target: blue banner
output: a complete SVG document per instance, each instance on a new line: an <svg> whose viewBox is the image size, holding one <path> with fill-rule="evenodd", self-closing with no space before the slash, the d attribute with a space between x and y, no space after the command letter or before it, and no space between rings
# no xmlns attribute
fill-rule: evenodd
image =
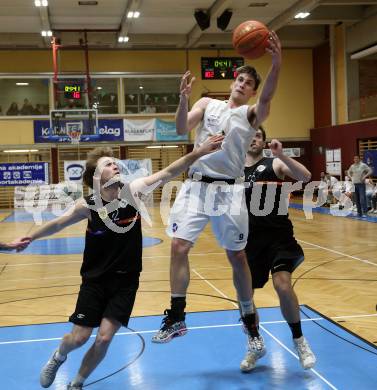
<svg viewBox="0 0 377 390"><path fill-rule="evenodd" d="M374 177L377 173L377 150L366 150L364 153L364 163L366 164L373 170L372 174Z"/></svg>
<svg viewBox="0 0 377 390"><path fill-rule="evenodd" d="M98 119L98 128L96 134L81 134L80 138L80 142L93 142L112 141L110 142L119 141L124 141L123 119ZM71 142L70 138L67 134L67 130L63 121L60 121L64 124L60 128L50 129L50 120L34 120L34 143L58 143ZM64 121L69 123L69 120Z"/></svg>
<svg viewBox="0 0 377 390"><path fill-rule="evenodd" d="M182 135L177 135L176 130L176 126L175 122L171 122L165 121L158 119L156 119L156 140L159 141L187 141L188 139L188 134L181 136Z"/></svg>
<svg viewBox="0 0 377 390"><path fill-rule="evenodd" d="M48 163L44 162L32 162L28 163L0 163L0 186L26 186L30 184L48 184Z"/></svg>

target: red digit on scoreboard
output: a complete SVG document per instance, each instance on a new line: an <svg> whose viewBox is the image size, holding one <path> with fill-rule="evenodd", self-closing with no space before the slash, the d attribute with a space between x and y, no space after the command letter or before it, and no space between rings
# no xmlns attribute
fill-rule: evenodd
<svg viewBox="0 0 377 390"><path fill-rule="evenodd" d="M205 77L206 79L213 78L214 78L214 71L205 71Z"/></svg>
<svg viewBox="0 0 377 390"><path fill-rule="evenodd" d="M81 97L81 96L80 92L76 91L72 93L72 95L74 99L80 99Z"/></svg>

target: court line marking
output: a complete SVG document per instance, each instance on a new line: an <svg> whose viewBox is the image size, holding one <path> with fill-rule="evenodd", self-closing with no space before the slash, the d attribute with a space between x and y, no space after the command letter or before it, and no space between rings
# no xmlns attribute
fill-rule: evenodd
<svg viewBox="0 0 377 390"><path fill-rule="evenodd" d="M260 323L260 328L271 337L280 345L293 356L298 360L299 360L298 356L290 349L283 343L279 340L262 325ZM204 277L200 275L197 271L193 270L199 277L223 296L229 299L229 297L216 287L211 283L207 281ZM312 368L309 370L311 371L316 375L324 382L328 385L333 389L338 390L336 387L331 384L331 383L315 370ZM238 306L234 302L230 302L235 306L238 308Z"/></svg>
<svg viewBox="0 0 377 390"><path fill-rule="evenodd" d="M311 245L320 249L326 250L333 253L347 257L367 264L372 265L377 267L377 264L373 262L359 258L355 256L351 255L329 248L316 244L311 243L303 240L297 240L298 242L302 242L302 243Z"/></svg>
<svg viewBox="0 0 377 390"><path fill-rule="evenodd" d="M18 340L6 341L0 342L0 345L17 344L30 343L35 342L39 342L54 341L61 340L61 337L53 337L55 338L32 339L22 340ZM188 330L194 330L211 329L222 328L235 327L239 327L242 325L239 323L235 323L233 324L227 324L209 325L199 326L187 327ZM157 332L160 329L154 329L152 330L145 330L133 332L119 332L114 335L116 336L122 336L140 334L148 334ZM350 315L344 316L328 317L331 319L356 318L363 317L377 317L377 314L367 314L365 315ZM286 324L286 320L275 320L273 321L264 321L260 322L260 325L277 324ZM327 319L323 317L316 317L312 318L306 318L301 320L302 322L319 321L324 321ZM89 337L95 338L97 334L94 334ZM40 326L37 324L31 324L30 326ZM46 325L56 325L52 323Z"/></svg>

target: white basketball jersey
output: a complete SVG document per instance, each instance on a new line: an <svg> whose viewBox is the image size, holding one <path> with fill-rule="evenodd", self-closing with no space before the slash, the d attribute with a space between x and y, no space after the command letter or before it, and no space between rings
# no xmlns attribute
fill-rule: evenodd
<svg viewBox="0 0 377 390"><path fill-rule="evenodd" d="M226 134L220 150L202 157L192 164L189 170L190 177L197 172L205 176L213 178L236 178L243 177L246 154L256 131L251 127L247 117L248 105L244 105L236 108L230 108L226 102L214 99L212 99L208 104L205 110L203 119L197 128L195 142L196 147L202 144L208 138L213 135L220 134Z"/></svg>

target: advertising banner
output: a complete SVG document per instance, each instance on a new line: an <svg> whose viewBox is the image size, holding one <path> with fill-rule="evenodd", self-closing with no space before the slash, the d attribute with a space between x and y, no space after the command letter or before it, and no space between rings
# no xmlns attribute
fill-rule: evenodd
<svg viewBox="0 0 377 390"><path fill-rule="evenodd" d="M23 163L0 163L0 186L26 186L30 184L48 184L49 180L48 169L48 162L33 162L27 163L21 162Z"/></svg>

